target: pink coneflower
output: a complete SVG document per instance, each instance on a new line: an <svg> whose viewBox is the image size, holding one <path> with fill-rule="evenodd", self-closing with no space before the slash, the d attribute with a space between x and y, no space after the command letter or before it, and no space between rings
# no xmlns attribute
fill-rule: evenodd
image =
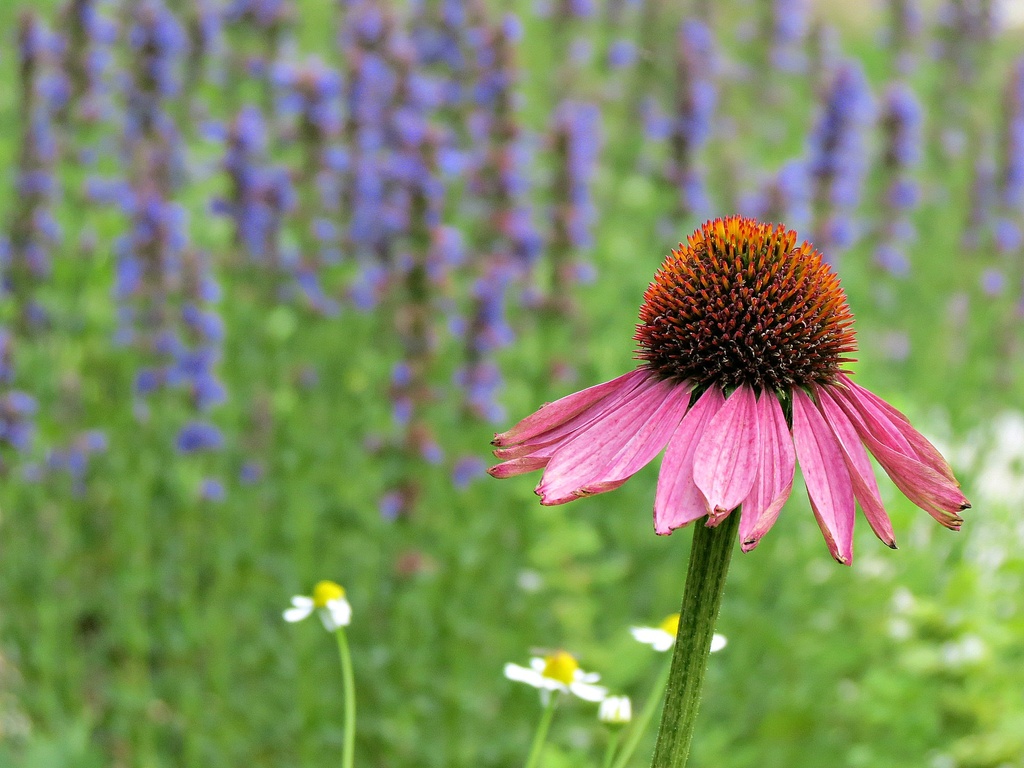
<svg viewBox="0 0 1024 768"><path fill-rule="evenodd" d="M499 479L544 468L537 490L544 505L554 505L617 488L667 446L658 481L654 509L655 532L665 534L707 516L707 525L714 527L740 506L739 534L744 552L752 549L771 528L790 493L797 459L801 464L811 506L833 558L842 563L851 563L855 499L878 538L895 549L892 525L882 505L868 451L910 500L948 528L960 529L960 512L970 506L946 461L898 410L851 380L843 368L855 346L853 320L838 278L809 243L797 244L797 233L740 216L707 222L665 260L645 294L637 330L639 368L546 405L494 439L495 455L504 461L488 471Z"/></svg>

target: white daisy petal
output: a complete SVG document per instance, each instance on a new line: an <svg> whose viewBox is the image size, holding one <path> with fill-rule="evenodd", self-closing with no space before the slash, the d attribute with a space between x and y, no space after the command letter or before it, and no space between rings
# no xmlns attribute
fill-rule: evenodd
<svg viewBox="0 0 1024 768"><path fill-rule="evenodd" d="M656 651L663 652L667 650L673 646L675 638L667 632L659 628L653 627L632 627L631 632L634 638L640 642L652 646Z"/></svg>
<svg viewBox="0 0 1024 768"><path fill-rule="evenodd" d="M314 600L308 596L300 595L296 595L291 598L291 604L297 608L305 608L312 609L314 605Z"/></svg>
<svg viewBox="0 0 1024 768"><path fill-rule="evenodd" d="M608 692L607 688L582 682L573 682L569 687L570 692L582 699L593 702L600 702L607 696Z"/></svg>
<svg viewBox="0 0 1024 768"><path fill-rule="evenodd" d="M335 618L328 607L323 607L317 611L326 630L333 633L342 625L336 623Z"/></svg>
<svg viewBox="0 0 1024 768"><path fill-rule="evenodd" d="M313 609L311 604L308 606L296 606L288 609L283 612L283 617L286 622L296 622L304 619L310 615Z"/></svg>
<svg viewBox="0 0 1024 768"><path fill-rule="evenodd" d="M339 627L344 626L348 626L351 620L352 611L351 606L344 598L328 601L326 608L329 611L334 623Z"/></svg>
<svg viewBox="0 0 1024 768"><path fill-rule="evenodd" d="M530 666L534 671L538 672L542 672L546 667L546 662L544 658L538 657L531 657L530 662Z"/></svg>
<svg viewBox="0 0 1024 768"><path fill-rule="evenodd" d="M727 645L727 639L725 636L714 632L710 648L710 652L713 653L720 651Z"/></svg>
<svg viewBox="0 0 1024 768"><path fill-rule="evenodd" d="M504 673L505 677L511 680L528 684L535 687L542 687L538 681L542 678L536 670L511 663L507 663L504 668Z"/></svg>
<svg viewBox="0 0 1024 768"><path fill-rule="evenodd" d="M649 645L657 635L664 634L661 630L650 627L631 627L630 631L635 640Z"/></svg>
<svg viewBox="0 0 1024 768"><path fill-rule="evenodd" d="M670 633L662 632L662 637L653 643L652 646L657 652L665 652L672 648L675 642L675 639Z"/></svg>
<svg viewBox="0 0 1024 768"><path fill-rule="evenodd" d="M584 672L581 670L576 670L574 673L574 682L591 683L597 683L600 679L600 674L595 672Z"/></svg>

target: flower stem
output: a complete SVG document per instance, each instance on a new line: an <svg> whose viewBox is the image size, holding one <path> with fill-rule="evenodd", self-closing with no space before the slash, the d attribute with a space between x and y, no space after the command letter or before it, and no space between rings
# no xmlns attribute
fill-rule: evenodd
<svg viewBox="0 0 1024 768"><path fill-rule="evenodd" d="M621 729L616 727L609 733L605 756L602 763L602 768L611 768L616 749L621 737Z"/></svg>
<svg viewBox="0 0 1024 768"><path fill-rule="evenodd" d="M644 735L650 722L663 699L670 672L671 658L667 658L664 663L639 715L631 722L629 735L622 747L612 768L625 768Z"/></svg>
<svg viewBox="0 0 1024 768"><path fill-rule="evenodd" d="M340 627L335 631L343 675L344 701L344 735L342 768L353 768L354 762L355 728L356 712L355 689L352 663L344 627Z"/></svg>
<svg viewBox="0 0 1024 768"><path fill-rule="evenodd" d="M698 523L695 528L678 629L652 768L683 768L687 761L716 619L719 611L727 573L739 522L740 512L737 508L718 527L710 528Z"/></svg>
<svg viewBox="0 0 1024 768"><path fill-rule="evenodd" d="M524 768L537 768L546 741L547 735L553 716L558 695L558 691L551 691L547 704L544 709L537 727L529 755Z"/></svg>

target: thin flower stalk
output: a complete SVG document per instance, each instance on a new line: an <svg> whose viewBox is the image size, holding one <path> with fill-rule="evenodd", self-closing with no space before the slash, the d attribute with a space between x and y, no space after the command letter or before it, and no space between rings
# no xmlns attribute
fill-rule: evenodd
<svg viewBox="0 0 1024 768"><path fill-rule="evenodd" d="M639 714L633 719L626 738L613 763L611 768L626 768L645 734L649 725L665 697L665 693L671 667L672 660L670 656L662 665Z"/></svg>
<svg viewBox="0 0 1024 768"><path fill-rule="evenodd" d="M538 768L543 752L554 713L559 693L553 692L545 705L532 741L530 750L523 768Z"/></svg>
<svg viewBox="0 0 1024 768"><path fill-rule="evenodd" d="M343 677L344 699L344 737L342 763L342 768L354 768L354 755L356 724L356 696L352 661L344 626L339 626L335 631Z"/></svg>
<svg viewBox="0 0 1024 768"><path fill-rule="evenodd" d="M628 696L610 696L600 703L598 718L606 727L608 735L604 758L602 762L602 768L611 768L621 739L623 729L632 719L632 703Z"/></svg>

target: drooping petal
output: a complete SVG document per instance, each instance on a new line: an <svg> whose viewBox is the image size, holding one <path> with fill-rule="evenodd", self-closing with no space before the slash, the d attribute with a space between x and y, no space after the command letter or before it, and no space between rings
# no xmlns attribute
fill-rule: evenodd
<svg viewBox="0 0 1024 768"><path fill-rule="evenodd" d="M694 455L693 475L695 484L708 501L709 525L716 524L740 504L749 493L757 473L759 456L759 430L755 393L749 385L743 384L734 391L708 425Z"/></svg>
<svg viewBox="0 0 1024 768"><path fill-rule="evenodd" d="M868 447L897 487L910 501L930 514L943 525L954 530L959 530L963 521L959 513L971 506L959 488L938 473L920 462L894 450L872 438L867 438Z"/></svg>
<svg viewBox="0 0 1024 768"><path fill-rule="evenodd" d="M337 628L349 625L351 621L352 611L350 603L343 598L329 601L326 606L326 610L336 630Z"/></svg>
<svg viewBox="0 0 1024 768"><path fill-rule="evenodd" d="M506 432L495 435L492 444L496 446L506 446L527 441L559 426L597 405L602 400L615 394L626 393L646 378L652 376L646 368L638 368L614 379L571 394L551 403L542 406L539 410L522 420Z"/></svg>
<svg viewBox="0 0 1024 768"><path fill-rule="evenodd" d="M796 458L791 435L781 406L775 394L765 390L757 400L757 417L759 428L759 449L758 472L750 492L742 504L739 531L742 550L746 552L756 547L760 540L774 524L792 489Z"/></svg>
<svg viewBox="0 0 1024 768"><path fill-rule="evenodd" d="M493 452L496 457L503 459L511 459L529 456L550 458L564 444L570 441L582 431L598 421L606 414L611 412L636 395L643 381L638 380L635 385L624 386L612 392L595 404L565 421L542 433L535 435L524 441L500 448L496 448Z"/></svg>
<svg viewBox="0 0 1024 768"><path fill-rule="evenodd" d="M919 460L909 447L909 443L901 434L885 429L884 422L874 422L876 429L871 426L855 403L855 395L840 390L842 395L835 400L847 415L863 441L896 486L912 502L932 515L939 522L950 529L959 530L963 520L958 513L971 506L957 483Z"/></svg>
<svg viewBox="0 0 1024 768"><path fill-rule="evenodd" d="M604 387L603 394L580 411L566 420L539 434L532 434L523 442L516 443L494 450L494 455L506 461L488 469L491 476L501 479L526 473L546 467L554 453L563 445L569 442L581 431L633 396L638 384L643 383L647 377L627 374L611 381L574 394L578 395ZM513 433L524 423L533 418L534 414L506 433L496 436L495 442ZM575 396L570 395L541 409L537 414ZM642 368L630 374L644 373ZM618 386L609 388L613 383Z"/></svg>
<svg viewBox="0 0 1024 768"><path fill-rule="evenodd" d="M684 416L690 399L690 387L673 384L670 392L661 405L629 441L602 473L606 479L597 483L589 484L582 489L586 494L594 494L607 491L619 486L655 458L665 446L677 426Z"/></svg>
<svg viewBox="0 0 1024 768"><path fill-rule="evenodd" d="M847 399L861 414L869 428L883 429L885 432L898 434L911 448L912 456L955 484L959 485L949 464L932 443L913 427L905 415L874 393L858 385L845 376L840 376L846 388L838 390L839 395L845 395Z"/></svg>
<svg viewBox="0 0 1024 768"><path fill-rule="evenodd" d="M581 432L558 449L546 468L537 492L545 505L561 504L583 496L606 491L617 487L657 455L668 440L673 430L682 418L689 398L688 387L671 381L661 381L651 378L640 384L629 399Z"/></svg>
<svg viewBox="0 0 1024 768"><path fill-rule="evenodd" d="M891 522L883 506L875 475L866 451L853 424L830 394L831 387L816 386L815 390L818 400L819 409L838 440L844 455L853 486L854 494L872 529L881 541L891 548L896 548L895 537Z"/></svg>
<svg viewBox="0 0 1024 768"><path fill-rule="evenodd" d="M534 471L544 467L550 462L550 457L536 457L528 456L505 461L490 468L486 471L493 477L501 479L510 477Z"/></svg>
<svg viewBox="0 0 1024 768"><path fill-rule="evenodd" d="M654 527L657 534L666 535L675 529L686 525L707 514L707 500L694 483L693 474L694 455L709 422L722 407L725 401L720 389L712 385L689 410L672 435L659 473L654 510Z"/></svg>
<svg viewBox="0 0 1024 768"><path fill-rule="evenodd" d="M813 511L833 557L842 564L851 564L853 527L855 512L853 487L839 442L809 396L797 386L793 391L793 433L796 455L801 467Z"/></svg>

